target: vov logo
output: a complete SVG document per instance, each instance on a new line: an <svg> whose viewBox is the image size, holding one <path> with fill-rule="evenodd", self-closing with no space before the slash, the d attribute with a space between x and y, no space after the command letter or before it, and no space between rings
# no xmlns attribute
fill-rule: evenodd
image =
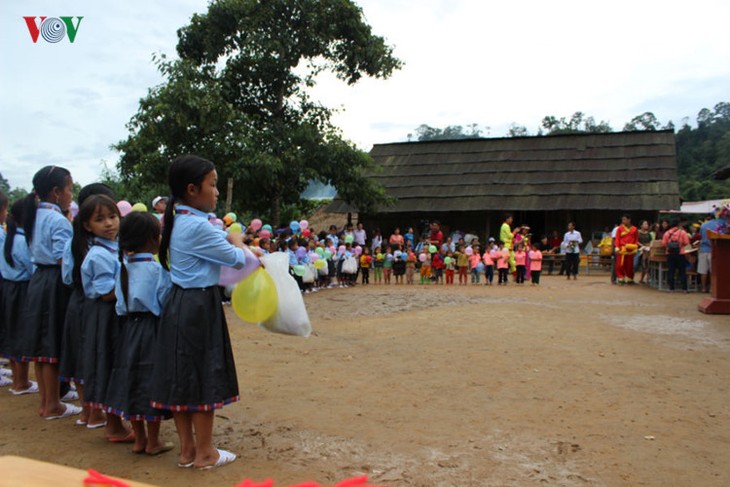
<svg viewBox="0 0 730 487"><path fill-rule="evenodd" d="M83 16L77 16L76 25L74 25L72 16L49 17L43 16L38 17L34 16L23 16L25 21L33 43L37 43L39 35L48 43L57 43L67 36L70 43L73 43L77 34L79 26ZM40 22L36 21L39 17Z"/></svg>

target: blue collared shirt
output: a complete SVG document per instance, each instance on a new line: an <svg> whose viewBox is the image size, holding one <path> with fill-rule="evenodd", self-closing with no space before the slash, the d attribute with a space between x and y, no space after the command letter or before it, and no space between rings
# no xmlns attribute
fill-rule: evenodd
<svg viewBox="0 0 730 487"><path fill-rule="evenodd" d="M102 238L96 237L87 254L81 266L81 279L85 295L91 299L95 299L111 292L115 289L117 276L120 269L120 265L118 253L118 243L115 241L110 241Z"/></svg>
<svg viewBox="0 0 730 487"><path fill-rule="evenodd" d="M154 258L151 253L139 253L128 257L125 264L128 277L128 286L127 293L129 305L125 300L121 285L121 278L117 278L115 291L116 297L116 313L121 316L136 312L150 312L159 317L172 286L170 275Z"/></svg>
<svg viewBox="0 0 730 487"><path fill-rule="evenodd" d="M221 265L241 269L245 263L245 256L242 249L234 246L227 241L225 232L216 228L209 223L207 213L185 205L178 205L170 242L170 267L171 279L173 283L183 288L201 288L218 285Z"/></svg>
<svg viewBox="0 0 730 487"><path fill-rule="evenodd" d="M295 252L288 248L286 249L286 253L288 256L289 260L289 264L290 266L294 266L299 264L298 259Z"/></svg>
<svg viewBox="0 0 730 487"><path fill-rule="evenodd" d="M14 237L12 250L11 252L14 266L11 267L5 258L4 243L6 237L3 233L0 239L0 274L6 280L18 282L30 280L34 267L30 258L30 254L25 237L24 231L19 227Z"/></svg>
<svg viewBox="0 0 730 487"><path fill-rule="evenodd" d="M701 241L699 249L699 252L706 253L711 253L711 242L707 234L707 229L711 230L716 231L719 226L724 220L717 218L708 221L702 224L700 228Z"/></svg>
<svg viewBox="0 0 730 487"><path fill-rule="evenodd" d="M33 232L33 238L30 248L31 258L34 264L51 265L56 265L63 256L65 245L73 238L73 231L72 226L68 219L64 216L58 206L47 202L41 202L36 211L36 219Z"/></svg>

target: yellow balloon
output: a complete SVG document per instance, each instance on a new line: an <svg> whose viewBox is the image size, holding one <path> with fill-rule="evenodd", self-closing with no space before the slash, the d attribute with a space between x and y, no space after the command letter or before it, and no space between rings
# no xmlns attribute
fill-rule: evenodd
<svg viewBox="0 0 730 487"><path fill-rule="evenodd" d="M230 233L242 233L243 231L243 229L240 223L232 223L234 224L230 225L229 230Z"/></svg>
<svg viewBox="0 0 730 487"><path fill-rule="evenodd" d="M147 212L147 207L144 203L138 202L139 203L135 203L132 207L132 211L143 212Z"/></svg>
<svg viewBox="0 0 730 487"><path fill-rule="evenodd" d="M325 261L320 259L314 262L314 267L319 270L325 267Z"/></svg>
<svg viewBox="0 0 730 487"><path fill-rule="evenodd" d="M256 323L265 321L270 318L276 313L278 301L277 291L274 282L270 276L263 268L259 268L245 279L236 285L231 298L232 306L236 315L245 321L252 323Z"/></svg>

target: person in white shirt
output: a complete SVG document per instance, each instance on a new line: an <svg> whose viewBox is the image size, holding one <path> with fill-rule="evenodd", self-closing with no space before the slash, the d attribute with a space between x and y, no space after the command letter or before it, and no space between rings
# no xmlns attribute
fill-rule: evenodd
<svg viewBox="0 0 730 487"><path fill-rule="evenodd" d="M577 279L578 270L580 259L580 245L583 241L580 232L576 230L573 222L568 222L568 232L564 233L563 243L565 250L567 267L566 265L566 274L568 280L572 273L573 279Z"/></svg>
<svg viewBox="0 0 730 487"><path fill-rule="evenodd" d="M363 247L365 246L366 242L367 235L362 223L357 223L357 229L353 231L354 241L355 243L360 245Z"/></svg>

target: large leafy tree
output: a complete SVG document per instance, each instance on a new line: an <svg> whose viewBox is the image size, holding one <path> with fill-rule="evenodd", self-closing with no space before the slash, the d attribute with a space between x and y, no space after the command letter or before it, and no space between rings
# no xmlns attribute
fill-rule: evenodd
<svg viewBox="0 0 730 487"><path fill-rule="evenodd" d="M268 214L274 223L279 223L279 208L296 201L310 179L332 184L337 188L339 197L365 211L387 201L383 189L365 176L373 169L372 160L347 140L331 122L331 110L310 98L308 92L323 71L332 72L345 83L354 84L364 76L386 78L402 65L382 38L373 34L359 7L349 0L219 0L211 3L206 14L192 16L191 23L178 31L178 60L157 59L158 65L168 81L152 89L129 124L130 136L115 147L123 153L118 166L125 182L162 182L170 160L178 154L193 152L212 159L222 177L236 182L235 203L241 207Z"/></svg>

